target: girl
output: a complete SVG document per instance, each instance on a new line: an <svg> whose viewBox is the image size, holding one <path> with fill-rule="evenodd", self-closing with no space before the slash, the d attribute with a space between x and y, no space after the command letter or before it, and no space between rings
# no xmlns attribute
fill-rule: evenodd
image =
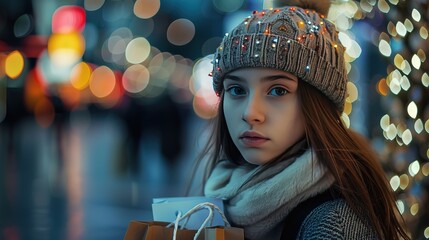
<svg viewBox="0 0 429 240"><path fill-rule="evenodd" d="M325 19L330 5L329 0L308 1L282 1L280 8L253 13L226 36L214 55L213 86L220 99L212 136L204 154L211 153L207 168L204 192L205 196L225 199L225 212L234 225L244 228L246 239L401 239L409 239L397 218L398 214L393 195L375 154L366 140L344 126L340 118L346 95L347 75L344 62L344 48L338 40L338 34L334 25Z"/></svg>

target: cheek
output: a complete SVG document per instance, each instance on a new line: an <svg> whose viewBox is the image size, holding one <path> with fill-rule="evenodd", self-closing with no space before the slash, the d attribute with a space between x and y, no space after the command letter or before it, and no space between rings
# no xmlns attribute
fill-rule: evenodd
<svg viewBox="0 0 429 240"><path fill-rule="evenodd" d="M240 118L240 112L238 108L236 106L226 99L225 98L223 105L224 114L226 123L229 130L231 132L232 129L237 129L233 126L237 126L239 124Z"/></svg>
<svg viewBox="0 0 429 240"><path fill-rule="evenodd" d="M298 105L296 104L295 104L289 107L292 107L288 109L287 108L282 111L281 114L277 114L277 128L279 129L283 129L283 133L286 133L293 138L290 139L293 141L297 140L303 136L305 131L304 130L304 123L301 111Z"/></svg>
<svg viewBox="0 0 429 240"><path fill-rule="evenodd" d="M294 116L292 120L292 125L291 123L292 128L291 130L296 139L297 140L303 136L305 132L304 127L304 120L301 112L299 108L297 108Z"/></svg>

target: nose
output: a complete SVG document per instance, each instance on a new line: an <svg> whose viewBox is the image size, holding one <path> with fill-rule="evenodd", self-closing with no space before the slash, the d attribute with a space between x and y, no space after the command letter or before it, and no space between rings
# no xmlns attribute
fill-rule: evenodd
<svg viewBox="0 0 429 240"><path fill-rule="evenodd" d="M251 125L255 124L262 123L266 120L265 119L264 107L261 99L253 94L254 95L249 95L249 97L245 104L246 104L245 109L242 116L242 119L246 122Z"/></svg>

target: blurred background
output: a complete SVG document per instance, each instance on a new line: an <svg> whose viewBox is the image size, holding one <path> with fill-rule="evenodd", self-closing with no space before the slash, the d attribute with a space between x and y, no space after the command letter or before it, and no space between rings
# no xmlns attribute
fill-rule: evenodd
<svg viewBox="0 0 429 240"><path fill-rule="evenodd" d="M211 56L224 34L253 11L270 7L261 0L13 0L0 0L0 239L11 240L26 239L122 239L130 220L151 220L151 198L182 196L194 161L207 138L206 125L216 114L215 108L217 99L211 87ZM343 120L347 125L368 137L379 154L388 179L398 198L397 204L413 239L429 239L429 81L427 56L429 52L428 28L429 6L428 0L336 0L327 18L337 24L341 43L348 49L345 54L350 80Z"/></svg>

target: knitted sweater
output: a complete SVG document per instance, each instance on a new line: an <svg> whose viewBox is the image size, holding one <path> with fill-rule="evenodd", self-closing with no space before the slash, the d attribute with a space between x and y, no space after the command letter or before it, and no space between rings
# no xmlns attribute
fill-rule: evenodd
<svg viewBox="0 0 429 240"><path fill-rule="evenodd" d="M375 230L370 226L368 222L364 222L347 204L344 199L334 199L321 204L310 212L305 219L300 228L298 235L296 239L310 240L315 239L321 240L325 239L350 240L369 240L378 239ZM282 239L288 239L288 236L283 236Z"/></svg>

